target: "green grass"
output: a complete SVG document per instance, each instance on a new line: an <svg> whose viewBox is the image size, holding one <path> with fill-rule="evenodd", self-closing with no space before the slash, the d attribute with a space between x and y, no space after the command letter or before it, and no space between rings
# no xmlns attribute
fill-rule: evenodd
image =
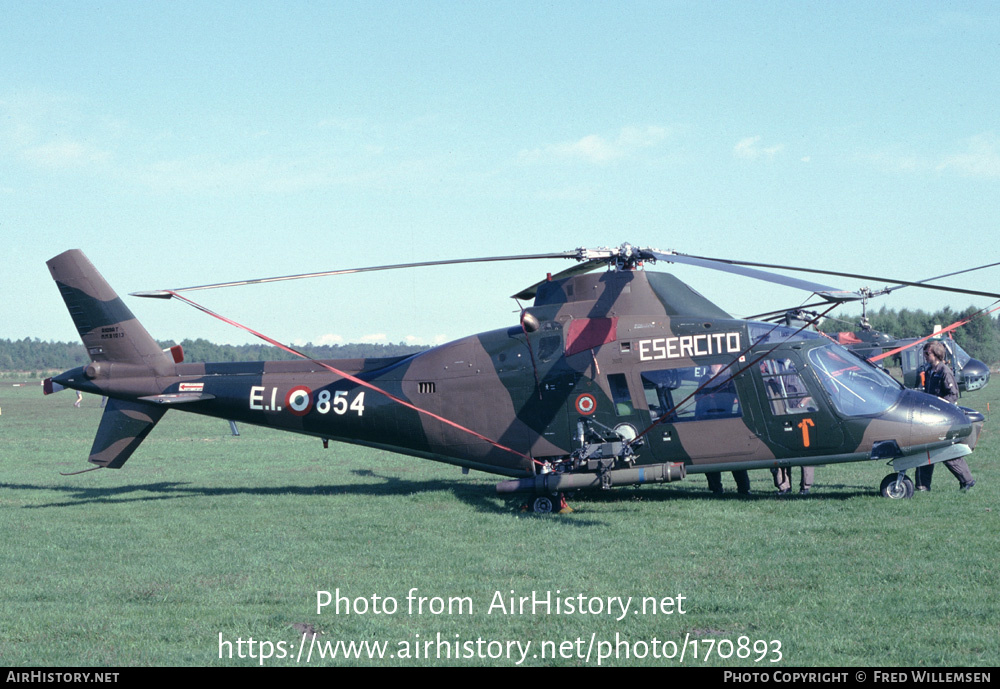
<svg viewBox="0 0 1000 689"><path fill-rule="evenodd" d="M0 387L0 436L4 449L0 504L4 549L0 564L0 663L7 665L256 665L256 659L219 658L219 634L232 643L252 638L299 648L298 624L314 625L323 641L386 641L394 653L400 640L532 641L527 664L585 665L581 658L534 659L542 641L582 641L584 655L591 640L671 641L720 639L781 642L782 663L712 656L707 664L767 668L789 665L992 666L1000 663L997 553L1000 436L990 424L969 463L979 484L966 495L943 466L935 472L935 490L903 502L877 498L877 485L888 471L882 462L818 468L813 497L776 499L768 471L752 471L753 496L712 498L701 475L676 484L572 497L573 514L540 516L520 512L520 502L495 495L496 478L403 456L344 446L241 425L242 437L229 437L227 423L171 411L124 468L66 477L57 472L82 469L101 415L93 396L75 410L71 391L44 399L37 387L13 388ZM541 615L486 614L495 592L519 595L560 591L560 596L684 597L685 615ZM395 615L316 613L317 590L338 590L351 599L391 596L400 606ZM405 596L412 587L425 597L470 597L473 614L408 615ZM311 664L414 664L511 665L508 659L319 660ZM962 399L968 406L997 408L1000 382ZM677 666L652 656L603 662ZM271 659L267 665L290 665L295 661Z"/></svg>

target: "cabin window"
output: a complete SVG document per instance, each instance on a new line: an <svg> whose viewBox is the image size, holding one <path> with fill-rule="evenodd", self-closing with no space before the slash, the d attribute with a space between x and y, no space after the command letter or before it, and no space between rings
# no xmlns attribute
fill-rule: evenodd
<svg viewBox="0 0 1000 689"><path fill-rule="evenodd" d="M798 414L818 411L815 402L799 374L793 361L786 358L772 358L764 360L759 364L772 413L778 415Z"/></svg>
<svg viewBox="0 0 1000 689"><path fill-rule="evenodd" d="M670 422L738 418L743 415L733 379L722 365L644 371L641 375L645 397L653 422L665 415Z"/></svg>
<svg viewBox="0 0 1000 689"><path fill-rule="evenodd" d="M628 416L634 413L634 409L628 388L627 379L625 374L610 374L608 378L609 385L617 416Z"/></svg>
<svg viewBox="0 0 1000 689"><path fill-rule="evenodd" d="M537 356L540 361L548 361L562 348L562 339L560 335L542 337L538 342Z"/></svg>

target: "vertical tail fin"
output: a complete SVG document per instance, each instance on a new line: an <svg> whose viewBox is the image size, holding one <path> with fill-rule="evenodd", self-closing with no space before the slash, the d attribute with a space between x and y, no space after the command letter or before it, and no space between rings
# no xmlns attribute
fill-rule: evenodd
<svg viewBox="0 0 1000 689"><path fill-rule="evenodd" d="M47 264L92 361L124 362L141 365L155 372L165 371L173 362L149 334L82 252L78 250L69 250L49 260Z"/></svg>
<svg viewBox="0 0 1000 689"><path fill-rule="evenodd" d="M110 396L91 450L89 461L102 467L119 468L124 464L166 412L166 407L135 399L145 387L136 381L153 380L156 375L168 375L174 367L174 357L162 350L82 252L71 249L51 259L47 264L93 363L87 367L68 371L46 382L46 394L67 387Z"/></svg>

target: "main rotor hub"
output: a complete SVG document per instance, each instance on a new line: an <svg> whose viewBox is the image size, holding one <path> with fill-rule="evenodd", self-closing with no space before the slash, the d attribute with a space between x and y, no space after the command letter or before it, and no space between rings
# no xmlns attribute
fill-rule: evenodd
<svg viewBox="0 0 1000 689"><path fill-rule="evenodd" d="M595 261L606 262L610 271L629 271L634 270L641 265L643 261L652 258L642 250L628 243L623 243L620 247L614 248L603 247L595 249L577 248L576 259L581 262L588 261Z"/></svg>
<svg viewBox="0 0 1000 689"><path fill-rule="evenodd" d="M613 264L613 270L621 271L624 270L635 270L641 263L642 259L637 249L628 243L623 243L619 248Z"/></svg>

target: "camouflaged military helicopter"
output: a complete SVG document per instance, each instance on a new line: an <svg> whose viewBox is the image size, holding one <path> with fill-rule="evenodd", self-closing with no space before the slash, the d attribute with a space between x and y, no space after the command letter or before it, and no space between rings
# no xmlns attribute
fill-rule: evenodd
<svg viewBox="0 0 1000 689"><path fill-rule="evenodd" d="M699 257L626 245L617 248L583 249L561 253L441 261L354 269L141 293L136 296L180 299L211 314L184 294L192 290L374 270L485 261L574 259L579 263L514 295L519 301L533 300L513 326L473 335L410 356L382 359L278 361L250 363L184 363L179 346L163 351L82 253L72 249L47 262L92 361L44 381L46 395L67 387L109 398L88 460L99 467L120 468L170 408L332 440L382 449L509 477L497 486L498 493L529 493L535 512L550 512L567 491L675 481L696 473L883 460L893 467L879 489L889 498L911 497L913 488L907 469L971 454L983 424L984 415L905 388L880 369L810 329L734 318L671 274L644 269L658 262L696 265L804 289L829 307L878 294L866 289L855 293L760 269L781 269L856 278L864 276ZM882 278L866 278L899 285L929 285ZM998 299L997 293L951 290ZM281 343L241 326L277 346Z"/></svg>

